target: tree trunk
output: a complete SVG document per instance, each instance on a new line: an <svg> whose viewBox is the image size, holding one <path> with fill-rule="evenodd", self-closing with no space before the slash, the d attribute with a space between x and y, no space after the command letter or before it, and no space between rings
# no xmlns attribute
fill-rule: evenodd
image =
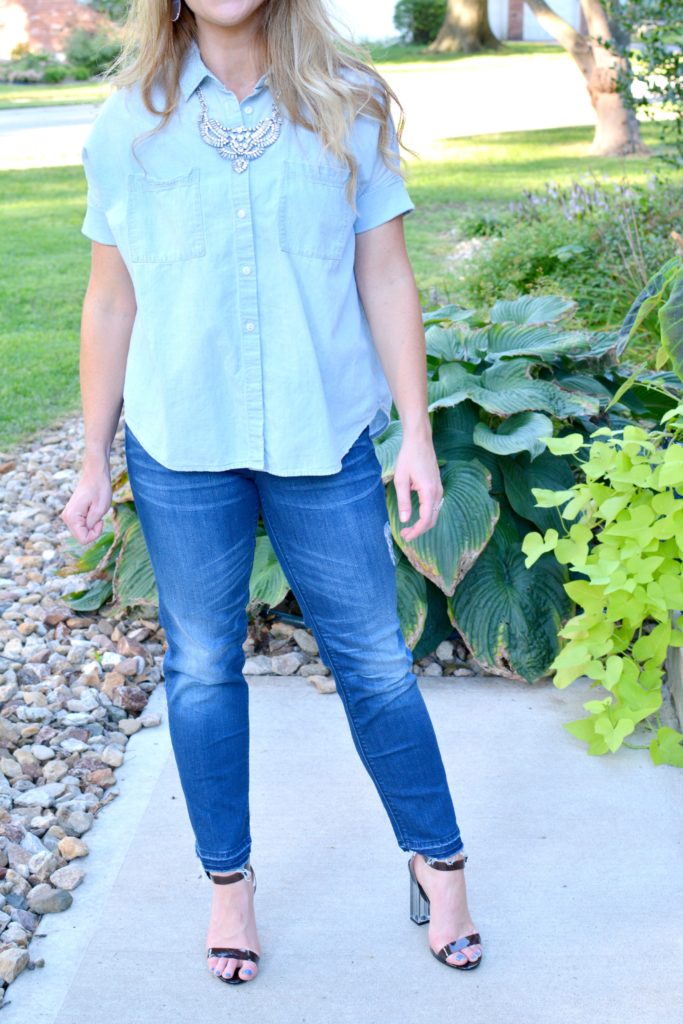
<svg viewBox="0 0 683 1024"><path fill-rule="evenodd" d="M592 155L621 156L647 152L647 148L641 140L639 124L632 111L626 106L623 96L617 89L618 75L628 75L629 68L622 59L600 45L598 38L609 40L613 35L606 12L599 0L580 0L590 35L585 37L578 32L543 0L524 0L539 22L570 54L584 76L597 120L596 130L590 149Z"/></svg>
<svg viewBox="0 0 683 1024"><path fill-rule="evenodd" d="M492 32L488 18L488 0L449 0L445 18L436 40L427 48L432 52L451 52L472 53L501 48L501 44Z"/></svg>

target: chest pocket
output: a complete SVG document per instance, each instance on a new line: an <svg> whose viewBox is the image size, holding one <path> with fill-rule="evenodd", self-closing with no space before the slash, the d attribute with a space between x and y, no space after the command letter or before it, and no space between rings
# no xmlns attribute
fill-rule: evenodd
<svg viewBox="0 0 683 1024"><path fill-rule="evenodd" d="M135 174L128 177L128 192L127 221L130 256L131 262L171 262L191 259L205 255L206 249L198 168L193 168L188 174L167 180L155 179L148 176Z"/></svg>
<svg viewBox="0 0 683 1024"><path fill-rule="evenodd" d="M348 170L325 166L318 166L286 160L283 165L279 201L279 243L282 251L296 255L337 261L342 256L355 219L353 210L346 198L346 185L349 175Z"/></svg>

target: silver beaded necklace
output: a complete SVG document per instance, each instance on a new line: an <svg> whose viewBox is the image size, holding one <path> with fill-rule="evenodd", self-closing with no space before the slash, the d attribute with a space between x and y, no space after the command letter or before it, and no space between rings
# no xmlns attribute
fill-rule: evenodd
<svg viewBox="0 0 683 1024"><path fill-rule="evenodd" d="M227 128L217 120L209 116L208 109L201 88L197 87L197 93L201 108L201 113L198 121L200 135L207 144L218 150L220 156L231 161L235 173L244 173L250 162L258 158L278 139L283 121L277 102L280 92L273 100L271 116L261 120L252 129L242 126Z"/></svg>

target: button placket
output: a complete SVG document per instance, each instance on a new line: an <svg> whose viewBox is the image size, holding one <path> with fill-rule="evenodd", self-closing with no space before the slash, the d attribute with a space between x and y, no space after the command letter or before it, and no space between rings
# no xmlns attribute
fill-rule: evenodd
<svg viewBox="0 0 683 1024"><path fill-rule="evenodd" d="M239 322L242 326L241 335L242 364L245 370L245 394L249 456L250 464L255 468L262 468L264 464L264 426L262 358L258 328L258 300L254 237L251 213L250 188L250 177L252 173L251 164L244 173L233 177L233 198L236 221L235 229L239 314Z"/></svg>

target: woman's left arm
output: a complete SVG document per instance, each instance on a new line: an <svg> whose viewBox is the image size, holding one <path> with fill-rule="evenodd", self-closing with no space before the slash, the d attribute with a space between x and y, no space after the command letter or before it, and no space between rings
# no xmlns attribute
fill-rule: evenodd
<svg viewBox="0 0 683 1024"><path fill-rule="evenodd" d="M378 355L403 427L403 440L396 463L394 477L400 521L409 521L412 510L410 489L417 491L419 499L419 518L412 526L400 529L401 536L409 542L434 526L439 514L433 510L444 494L432 438L431 425L428 414L425 338L418 292L407 252L402 215L356 235L355 275L358 289Z"/></svg>

